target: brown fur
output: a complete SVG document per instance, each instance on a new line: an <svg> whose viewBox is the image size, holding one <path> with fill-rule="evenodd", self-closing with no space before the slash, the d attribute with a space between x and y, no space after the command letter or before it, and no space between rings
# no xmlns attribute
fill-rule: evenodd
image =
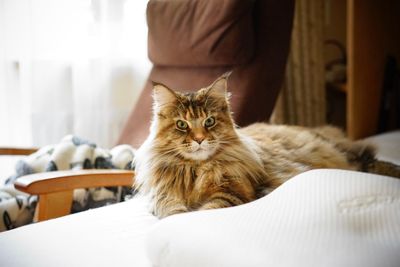
<svg viewBox="0 0 400 267"><path fill-rule="evenodd" d="M295 126L271 125L259 123L240 129L235 127L231 114L226 89L228 74L217 79L213 84L194 93L184 94L172 90L161 84L154 84L154 117L149 137L138 151L136 158L136 185L141 193L150 197L151 209L154 214L161 217L188 211L227 207L241 204L254 200L277 187L290 178L307 170L319 168L337 168L351 170L359 170L379 172L372 147L360 142L350 142L338 128L326 126L312 129ZM206 126L206 122L211 116L215 122L211 127ZM183 129L177 125L183 124L187 128ZM390 175L390 170L383 172Z"/></svg>

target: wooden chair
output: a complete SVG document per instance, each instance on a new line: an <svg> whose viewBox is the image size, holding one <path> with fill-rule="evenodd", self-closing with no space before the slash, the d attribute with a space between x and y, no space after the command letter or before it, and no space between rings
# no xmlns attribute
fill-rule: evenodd
<svg viewBox="0 0 400 267"><path fill-rule="evenodd" d="M17 179L14 185L16 189L29 194L39 196L39 200L35 215L36 221L42 221L70 214L72 204L73 190L81 188L101 187L112 186L132 186L134 183L134 172L128 170L92 169L94 170L78 170L58 171L39 173L23 176ZM28 155L37 151L35 148L0 148L0 155Z"/></svg>

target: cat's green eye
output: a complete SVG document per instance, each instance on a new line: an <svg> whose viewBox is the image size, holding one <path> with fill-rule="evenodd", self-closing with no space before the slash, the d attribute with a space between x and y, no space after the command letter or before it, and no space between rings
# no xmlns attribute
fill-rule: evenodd
<svg viewBox="0 0 400 267"><path fill-rule="evenodd" d="M182 120L177 120L176 123L177 128L181 130L185 130L189 127L188 126L187 122L186 122Z"/></svg>
<svg viewBox="0 0 400 267"><path fill-rule="evenodd" d="M211 116L212 117L208 117L204 122L204 126L208 128L214 126L215 124L215 118Z"/></svg>

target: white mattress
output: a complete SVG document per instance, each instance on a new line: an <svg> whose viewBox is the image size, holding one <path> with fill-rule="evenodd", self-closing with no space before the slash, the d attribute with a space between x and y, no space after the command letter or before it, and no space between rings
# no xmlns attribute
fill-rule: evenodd
<svg viewBox="0 0 400 267"><path fill-rule="evenodd" d="M325 267L352 266L373 267L400 267L400 183L398 179L362 173L336 170L315 170L300 175L287 182L269 195L257 201L237 207L203 212L196 212L170 217L157 223L150 233L147 243L149 256L155 266L193 267L200 266L230 267L241 266L308 267L312 266Z"/></svg>
<svg viewBox="0 0 400 267"><path fill-rule="evenodd" d="M66 266L70 267L75 266L151 266L146 254L144 242L149 227L158 220L148 213L144 202L139 199L133 200L64 217L15 229L7 232L0 233L0 266L36 266L45 267Z"/></svg>

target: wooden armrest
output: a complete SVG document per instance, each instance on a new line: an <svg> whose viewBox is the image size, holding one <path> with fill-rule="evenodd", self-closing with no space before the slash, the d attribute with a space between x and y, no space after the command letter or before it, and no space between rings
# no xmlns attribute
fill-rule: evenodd
<svg viewBox="0 0 400 267"><path fill-rule="evenodd" d="M29 155L37 151L39 149L35 148L18 148L4 147L0 147L0 155Z"/></svg>
<svg viewBox="0 0 400 267"><path fill-rule="evenodd" d="M15 188L21 191L31 194L36 195L52 193L76 189L79 188L100 187L109 186L132 186L134 181L134 172L129 170L92 170L78 170L58 171L39 173L18 177L14 184Z"/></svg>
<svg viewBox="0 0 400 267"><path fill-rule="evenodd" d="M15 188L21 191L35 195L39 195L39 201L35 215L35 221L42 221L66 215L70 213L73 196L73 189L110 186L132 186L134 182L134 172L127 170L95 170L91 170L67 171L58 171L33 174L19 177L14 183Z"/></svg>

